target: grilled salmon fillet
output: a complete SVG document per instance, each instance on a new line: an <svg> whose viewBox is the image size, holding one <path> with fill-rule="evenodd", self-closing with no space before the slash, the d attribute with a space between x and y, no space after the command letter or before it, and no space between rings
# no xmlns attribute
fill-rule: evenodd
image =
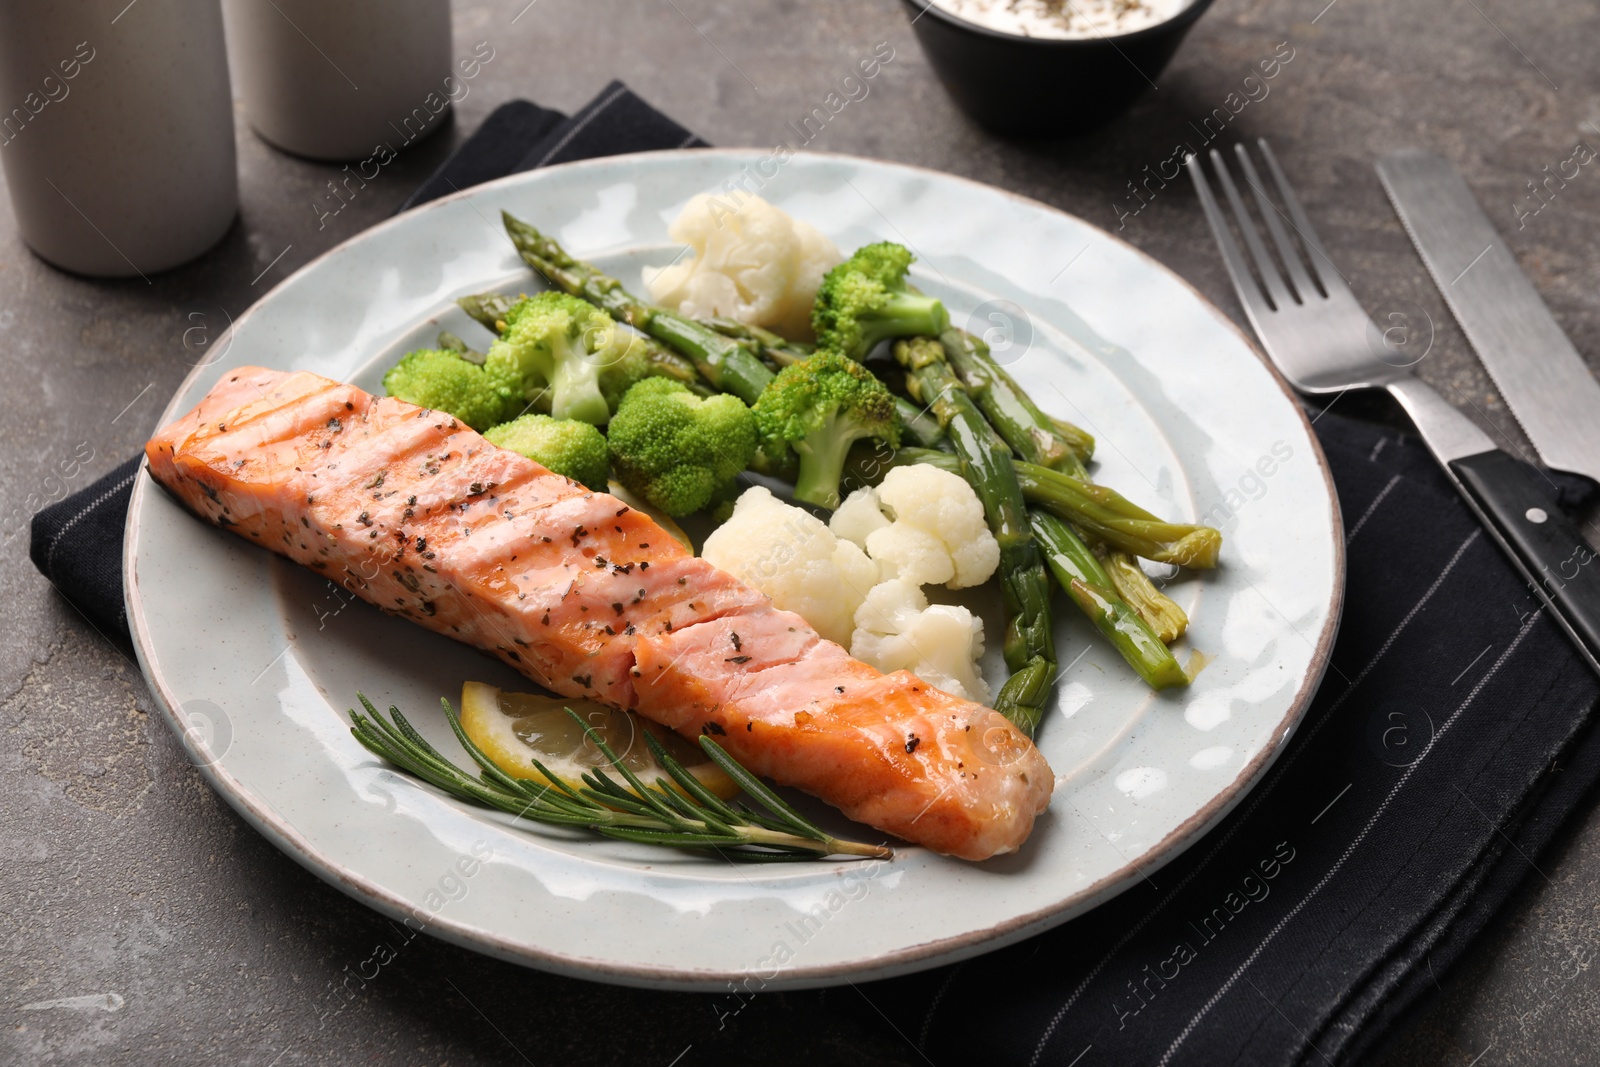
<svg viewBox="0 0 1600 1067"><path fill-rule="evenodd" d="M927 686L907 671L884 675L818 635L800 616L776 609L766 596L688 552L649 517L487 441L451 417L308 373L244 368L228 373L192 411L158 432L145 447L150 474L200 517L334 579L379 608L486 651L555 693L631 709L689 737L708 732L749 769L834 804L853 819L945 854L976 861L1017 849L1050 799L1054 774L1032 743L995 711Z"/></svg>

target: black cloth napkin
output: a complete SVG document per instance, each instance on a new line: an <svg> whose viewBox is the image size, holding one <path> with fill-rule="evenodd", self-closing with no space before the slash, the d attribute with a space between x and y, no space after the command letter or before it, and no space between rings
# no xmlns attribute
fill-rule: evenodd
<svg viewBox="0 0 1600 1067"><path fill-rule="evenodd" d="M498 107L469 139L399 207L399 212L470 186L507 175L554 164L639 151L707 146L706 142L644 102L619 81L612 81L596 98L571 117L520 99Z"/></svg>
<svg viewBox="0 0 1600 1067"><path fill-rule="evenodd" d="M1264 780L1222 824L1173 862L1090 915L1015 946L961 964L858 988L862 995L827 1000L828 1011L855 1001L875 1026L885 1017L934 1063L1099 1064L1346 1063L1366 1054L1466 948L1535 865L1542 848L1600 778L1600 735L1589 728L1600 685L1467 512L1423 448L1407 436L1324 413L1314 425L1330 462L1347 525L1348 575L1343 624L1322 689L1294 739ZM512 172L574 158L704 143L615 83L572 118L519 100L500 107L406 203L406 207ZM39 569L99 627L125 638L119 549L138 457L34 519L32 556ZM1563 483L1565 501L1583 504L1584 489ZM1093 832L1069 812L1057 812L1077 833Z"/></svg>
<svg viewBox="0 0 1600 1067"><path fill-rule="evenodd" d="M122 552L124 527L134 482L144 458L142 453L123 462L94 483L33 515L31 526L30 556L36 567L74 607L102 633L125 644L130 640L124 606Z"/></svg>

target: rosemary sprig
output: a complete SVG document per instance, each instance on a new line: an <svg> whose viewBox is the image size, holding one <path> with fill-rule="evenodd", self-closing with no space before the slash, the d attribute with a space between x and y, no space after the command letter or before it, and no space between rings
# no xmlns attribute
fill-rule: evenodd
<svg viewBox="0 0 1600 1067"><path fill-rule="evenodd" d="M891 848L832 838L798 814L708 736L698 738L703 751L765 809L765 815L746 806L728 804L709 791L648 732L642 732L651 752L677 789L662 783L644 784L587 722L567 709L624 782L619 783L599 767L583 773L580 789L567 784L535 759L534 763L548 784L516 778L499 769L466 734L450 701L440 701L454 735L481 770L476 778L452 763L428 742L392 704L387 720L363 693L356 694L367 714L351 709L352 734L367 750L398 768L462 800L539 822L587 828L604 836L641 843L712 850L731 859L750 861L786 861L836 855L890 859Z"/></svg>

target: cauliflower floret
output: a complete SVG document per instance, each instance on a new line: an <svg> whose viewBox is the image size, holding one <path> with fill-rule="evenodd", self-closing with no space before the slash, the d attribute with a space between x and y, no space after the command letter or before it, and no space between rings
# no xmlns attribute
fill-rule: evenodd
<svg viewBox="0 0 1600 1067"><path fill-rule="evenodd" d="M930 605L918 585L901 577L874 586L857 612L850 647L851 655L883 671L909 670L923 681L956 696L987 704L991 694L976 665L984 650L983 622L962 606Z"/></svg>
<svg viewBox="0 0 1600 1067"><path fill-rule="evenodd" d="M730 518L706 539L701 557L769 596L777 608L797 612L824 637L843 645L850 641L856 612L877 579L877 568L858 545L837 539L822 521L801 508L783 503L762 486L748 488L737 500Z"/></svg>
<svg viewBox="0 0 1600 1067"><path fill-rule="evenodd" d="M921 584L945 584L953 590L980 585L993 575L999 563L999 545L987 525L983 507L972 487L959 475L920 463L890 469L872 501L893 519L891 523L875 524L864 515L869 501L859 500L837 532L854 540L857 532L865 530L860 542L879 565L882 579L906 578ZM841 508L839 514L866 491L858 491Z"/></svg>
<svg viewBox="0 0 1600 1067"><path fill-rule="evenodd" d="M953 589L972 587L987 581L996 570L999 560L999 545L987 526L982 504L969 484L958 475L922 463L890 469L878 491L880 503L893 514L895 525L909 525L938 539L949 553L954 573L947 585Z"/></svg>
<svg viewBox="0 0 1600 1067"><path fill-rule="evenodd" d="M810 310L823 275L843 257L826 235L757 197L700 195L690 200L668 231L672 238L690 246L694 254L664 268L646 268L642 274L652 301L693 317L724 317L771 329L794 340L810 339Z"/></svg>
<svg viewBox="0 0 1600 1067"><path fill-rule="evenodd" d="M838 537L852 542L863 549L867 549L867 539L874 531L888 527L891 521L883 514L877 492L874 488L869 487L856 490L849 494L834 512L829 521L829 528Z"/></svg>
<svg viewBox="0 0 1600 1067"><path fill-rule="evenodd" d="M896 521L872 532L866 539L866 552L878 566L881 581L904 579L919 585L952 583L956 573L951 555L945 544L934 534L909 524Z"/></svg>
<svg viewBox="0 0 1600 1067"><path fill-rule="evenodd" d="M843 255L831 240L809 223L792 218L793 230L800 241L794 275L782 298L778 302L770 328L783 336L794 340L809 341L814 337L811 320L816 294L826 273L843 260Z"/></svg>

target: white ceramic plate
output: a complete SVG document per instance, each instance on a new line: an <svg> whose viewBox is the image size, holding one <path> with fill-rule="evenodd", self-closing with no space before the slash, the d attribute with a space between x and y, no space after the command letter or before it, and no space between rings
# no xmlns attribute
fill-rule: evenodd
<svg viewBox="0 0 1600 1067"><path fill-rule="evenodd" d="M164 422L189 409L226 370L242 365L305 369L378 390L383 369L408 347L429 344L441 326L487 341L452 299L491 287L534 287L497 223L502 208L526 218L640 289L639 268L678 254L665 232L685 200L747 174L775 170L762 195L828 233L844 249L889 238L917 252L916 283L945 299L956 321L983 334L1043 407L1098 434L1097 477L1166 516L1221 525L1226 535L1222 568L1167 587L1193 619L1186 644L1212 660L1189 690L1153 695L1063 600L1058 603L1061 680L1038 742L1059 776L1054 802L1021 853L976 866L904 846L892 862L751 866L509 825L509 820L456 802L384 767L350 736L346 714L357 690L398 705L445 750L459 753L436 707L470 678L515 687L521 679L487 657L350 599L321 578L192 518L145 476L135 488L126 539L127 608L142 664L164 712L218 791L261 832L321 877L381 911L464 946L538 967L609 981L681 989L805 987L902 973L993 949L1081 914L1165 863L1225 815L1264 772L1302 716L1325 667L1340 608L1343 566L1341 524L1324 461L1299 408L1237 330L1175 275L1113 237L1071 216L982 185L927 171L844 157L802 154L776 169L757 151L689 150L616 157L516 175L431 204L363 233L294 274L244 316L171 400ZM978 597L993 645L998 645L998 603Z"/></svg>

